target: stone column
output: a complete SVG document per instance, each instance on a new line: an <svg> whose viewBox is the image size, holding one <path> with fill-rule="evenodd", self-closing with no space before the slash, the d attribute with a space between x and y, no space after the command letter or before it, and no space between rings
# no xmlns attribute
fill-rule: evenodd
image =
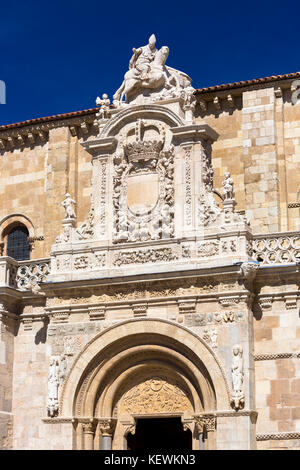
<svg viewBox="0 0 300 470"><path fill-rule="evenodd" d="M92 418L89 422L83 423L82 428L83 426L84 446L84 450L93 450L94 448L94 437L95 427L95 423L93 419Z"/></svg>
<svg viewBox="0 0 300 470"><path fill-rule="evenodd" d="M114 429L115 429L116 421L114 418L100 418L99 421L99 428L102 435L102 450L111 450L112 448L112 440Z"/></svg>
<svg viewBox="0 0 300 470"><path fill-rule="evenodd" d="M213 431L215 431L216 427L216 417L212 414L206 414L208 415L202 414L204 415L196 416L194 417L195 421L195 428L198 433L199 445L199 450L205 450L206 448L205 442L207 441L208 436L208 432Z"/></svg>

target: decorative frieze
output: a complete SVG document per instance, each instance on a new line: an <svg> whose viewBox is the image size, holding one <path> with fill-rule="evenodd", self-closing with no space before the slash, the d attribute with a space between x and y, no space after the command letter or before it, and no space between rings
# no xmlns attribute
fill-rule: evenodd
<svg viewBox="0 0 300 470"><path fill-rule="evenodd" d="M209 241L198 244L197 249L197 256L200 257L208 257L217 256L219 253L219 241L217 240L215 241Z"/></svg>
<svg viewBox="0 0 300 470"><path fill-rule="evenodd" d="M122 251L115 255L113 262L114 266L120 266L132 264L158 263L168 262L176 260L180 257L175 250L170 247L167 248L159 248L155 249L153 248L133 250L131 251Z"/></svg>

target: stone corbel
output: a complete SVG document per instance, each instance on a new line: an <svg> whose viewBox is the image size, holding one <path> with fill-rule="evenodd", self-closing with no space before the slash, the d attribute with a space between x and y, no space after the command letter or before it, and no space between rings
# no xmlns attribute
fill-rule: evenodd
<svg viewBox="0 0 300 470"><path fill-rule="evenodd" d="M13 137L8 136L10 137L7 138L7 142L10 149L13 150L15 145L14 146L14 141Z"/></svg>
<svg viewBox="0 0 300 470"><path fill-rule="evenodd" d="M142 303L140 304L136 304L132 305L132 308L134 317L139 317L146 316L147 314L147 305L146 303Z"/></svg>
<svg viewBox="0 0 300 470"><path fill-rule="evenodd" d="M89 307L89 310L88 310L90 321L102 320L105 319L106 313L106 308L104 307Z"/></svg>
<svg viewBox="0 0 300 470"><path fill-rule="evenodd" d="M282 88L279 86L274 89L274 93L276 98L282 98L283 95Z"/></svg>
<svg viewBox="0 0 300 470"><path fill-rule="evenodd" d="M24 136L22 134L18 134L17 136L17 140L20 145L25 145L25 143Z"/></svg>
<svg viewBox="0 0 300 470"><path fill-rule="evenodd" d="M196 299L194 298L190 299L182 299L177 301L178 303L179 314L195 314L196 312Z"/></svg>
<svg viewBox="0 0 300 470"><path fill-rule="evenodd" d="M0 140L0 150L5 150L6 147L5 140L1 139Z"/></svg>
<svg viewBox="0 0 300 470"><path fill-rule="evenodd" d="M72 137L76 137L77 135L77 126L70 126L69 129L72 136Z"/></svg>
<svg viewBox="0 0 300 470"><path fill-rule="evenodd" d="M297 295L288 295L286 296L285 297L285 306L286 310L296 309L297 307Z"/></svg>
<svg viewBox="0 0 300 470"><path fill-rule="evenodd" d="M260 297L258 301L259 304L262 310L264 310L271 309L272 307L273 300L273 296L269 296L265 297Z"/></svg>
<svg viewBox="0 0 300 470"><path fill-rule="evenodd" d="M227 97L227 100L230 108L234 108L235 106L234 99L232 95L230 93Z"/></svg>
<svg viewBox="0 0 300 470"><path fill-rule="evenodd" d="M80 126L80 127L82 131L84 135L85 133L85 135L88 134L89 130L88 129L87 123L86 122L82 122Z"/></svg>
<svg viewBox="0 0 300 470"><path fill-rule="evenodd" d="M27 135L28 140L31 145L34 145L35 143L35 137L33 133L31 132L30 131Z"/></svg>
<svg viewBox="0 0 300 470"><path fill-rule="evenodd" d="M202 112L206 112L207 110L207 102L205 100L201 99L199 99L199 102L200 108Z"/></svg>
<svg viewBox="0 0 300 470"><path fill-rule="evenodd" d="M235 305L239 303L240 301L240 297L238 296L220 296L218 300L222 307L230 307Z"/></svg>
<svg viewBox="0 0 300 470"><path fill-rule="evenodd" d="M217 110L217 111L221 111L222 110L221 106L221 102L218 96L216 96L213 101L214 105Z"/></svg>

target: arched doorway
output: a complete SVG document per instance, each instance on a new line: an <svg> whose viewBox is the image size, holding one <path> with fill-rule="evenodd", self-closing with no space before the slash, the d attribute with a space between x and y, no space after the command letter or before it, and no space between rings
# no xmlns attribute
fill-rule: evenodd
<svg viewBox="0 0 300 470"><path fill-rule="evenodd" d="M76 449L110 449L121 450L131 446L144 446L142 434L149 436L157 424L161 424L161 429L170 429L172 422L174 431L173 440L178 441L185 432L184 446L199 450L199 429L197 433L195 417L217 409L218 404L222 410L228 408L229 400L228 387L222 370L214 354L204 341L185 328L160 319L143 319L126 321L101 333L88 344L77 359L69 373L63 388L60 407L61 416L73 416L77 424L74 439ZM214 448L214 433L209 433L206 448ZM170 439L161 440L162 449L169 449ZM157 443L154 437L151 442L155 448Z"/></svg>
<svg viewBox="0 0 300 470"><path fill-rule="evenodd" d="M180 451L192 451L192 433L188 428L185 432L180 418L173 417L171 418L163 417L165 418L137 418L136 431L134 435L130 433L127 436L127 450L162 450L164 449Z"/></svg>

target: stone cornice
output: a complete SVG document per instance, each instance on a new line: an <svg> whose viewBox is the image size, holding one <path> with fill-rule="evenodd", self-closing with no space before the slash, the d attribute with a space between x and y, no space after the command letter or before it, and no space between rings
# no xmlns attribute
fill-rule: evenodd
<svg viewBox="0 0 300 470"><path fill-rule="evenodd" d="M195 269L188 269L180 271L170 271L146 273L131 275L124 275L112 277L99 277L92 279L86 279L55 282L49 282L41 283L42 290L47 294L48 291L56 292L60 290L70 289L87 288L98 287L108 285L121 285L129 284L133 282L143 282L177 280L198 277L196 278L214 277L227 278L234 275L239 276L240 270L240 265L227 265L229 266L206 267ZM224 292L219 294L224 295Z"/></svg>
<svg viewBox="0 0 300 470"><path fill-rule="evenodd" d="M72 136L84 137L82 135L89 132L90 126L94 124L95 118L95 114L87 114L87 115L71 117L67 119L62 119L52 120L30 124L26 124L14 127L4 126L0 127L0 152L4 153L5 151L10 152L17 148L29 147L33 147L37 145L44 145L48 140L48 135L50 130L61 127L69 127ZM86 128L87 132L82 131Z"/></svg>

